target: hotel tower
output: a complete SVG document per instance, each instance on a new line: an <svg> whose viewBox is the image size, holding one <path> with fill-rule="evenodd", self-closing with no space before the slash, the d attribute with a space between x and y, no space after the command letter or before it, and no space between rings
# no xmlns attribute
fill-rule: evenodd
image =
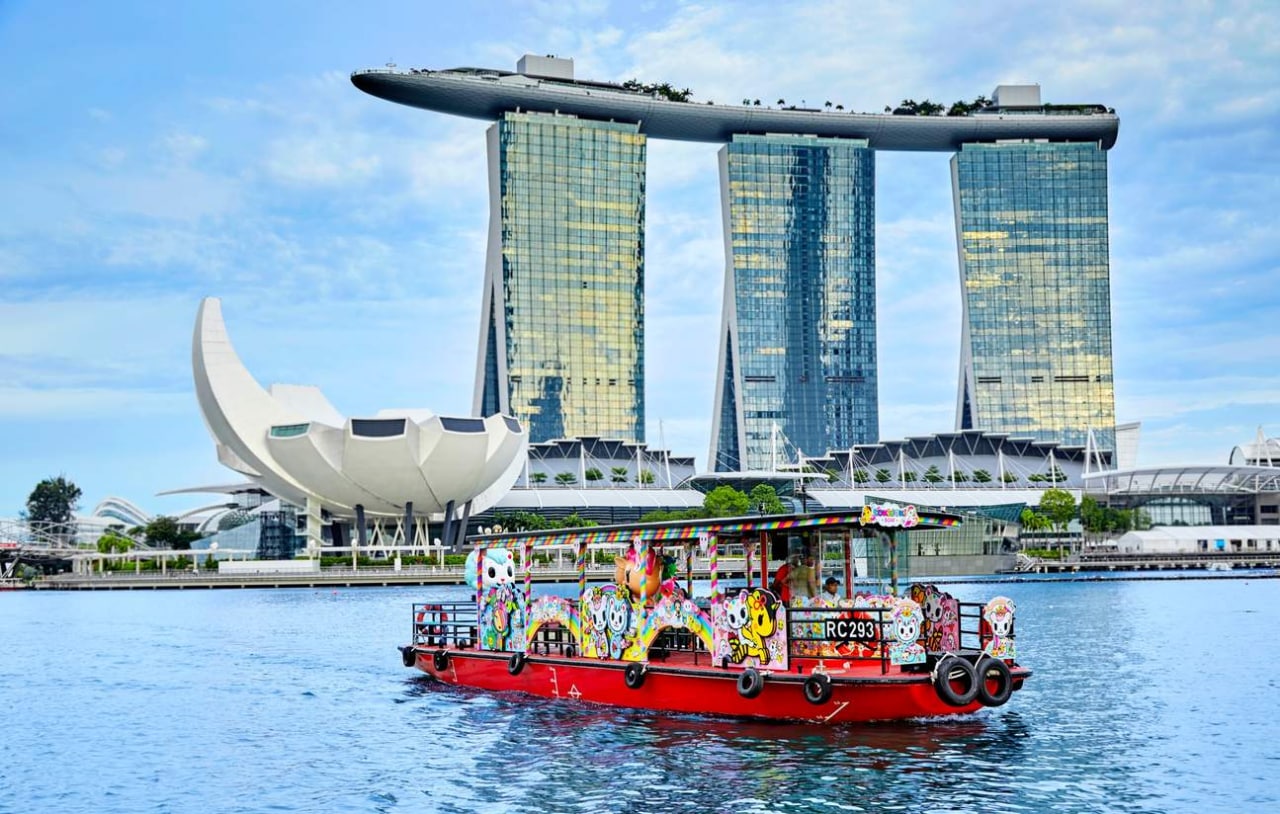
<svg viewBox="0 0 1280 814"><path fill-rule="evenodd" d="M1091 430L1099 448L1114 447L1106 158L1118 135L1119 119L1102 105L1045 105L1035 85L998 86L989 105L954 116L866 114L807 109L691 103L668 88L574 80L572 60L525 56L516 69L374 70L353 73L353 84L374 96L416 107L488 120L491 215L476 393L478 413L508 412L527 424L533 442L564 436L603 436L641 442L644 433L643 290L645 138L664 138L722 144L719 156L726 264L722 327L718 352L709 467L717 471L766 470L800 453L813 456L879 440L875 291L875 150L950 152L964 318L956 427L1082 445Z"/></svg>

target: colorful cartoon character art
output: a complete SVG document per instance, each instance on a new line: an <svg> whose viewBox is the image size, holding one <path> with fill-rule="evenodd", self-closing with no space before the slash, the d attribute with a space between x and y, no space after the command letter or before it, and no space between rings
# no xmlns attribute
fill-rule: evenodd
<svg viewBox="0 0 1280 814"><path fill-rule="evenodd" d="M488 588L503 584L511 584L515 582L515 570L514 563L510 550L496 548L485 549L483 571L484 588ZM467 585L473 589L477 589L477 580L480 570L476 567L481 550L477 548L469 553L464 566L464 573Z"/></svg>
<svg viewBox="0 0 1280 814"><path fill-rule="evenodd" d="M655 549L649 548L643 558L634 546L627 550L625 556L615 557L615 570L614 583L629 593L635 601L651 602L661 595L666 596L681 593L676 581L677 565L675 557L660 555Z"/></svg>
<svg viewBox="0 0 1280 814"><path fill-rule="evenodd" d="M731 631L729 638L729 658L734 663L742 663L749 657L756 657L762 665L769 662L771 657L767 643L778 630L777 613L780 601L771 592L761 589L754 589L749 592L744 591L728 601L725 611L725 621Z"/></svg>
<svg viewBox="0 0 1280 814"><path fill-rule="evenodd" d="M898 599L892 611L891 631L893 635L890 639L889 648L890 662L897 665L922 663L926 661L926 650L919 642L922 624L922 614L920 605L912 599Z"/></svg>
<svg viewBox="0 0 1280 814"><path fill-rule="evenodd" d="M1011 659L1016 657L1015 641L1013 635L1016 605L1011 599L1002 596L993 598L985 606L982 613L984 649L987 654L998 659Z"/></svg>
<svg viewBox="0 0 1280 814"><path fill-rule="evenodd" d="M922 644L928 652L951 652L959 649L959 604L957 599L941 591L935 585L915 584L911 586L911 599L920 605L923 614L922 635Z"/></svg>
<svg viewBox="0 0 1280 814"><path fill-rule="evenodd" d="M583 655L588 657L620 659L633 637L637 619L628 594L615 585L600 587L593 587L583 595Z"/></svg>
<svg viewBox="0 0 1280 814"><path fill-rule="evenodd" d="M525 647L525 614L526 598L523 590L515 584L515 569L511 553L504 549L485 549L482 570L479 564L480 550L475 548L468 556L465 566L467 584L481 593L478 623L482 648L488 650L512 650L523 651Z"/></svg>

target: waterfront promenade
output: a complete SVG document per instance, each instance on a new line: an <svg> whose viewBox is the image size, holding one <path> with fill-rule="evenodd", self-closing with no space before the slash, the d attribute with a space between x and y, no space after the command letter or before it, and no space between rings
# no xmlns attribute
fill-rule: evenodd
<svg viewBox="0 0 1280 814"><path fill-rule="evenodd" d="M221 573L216 570L121 571L65 574L38 579L31 587L37 590L89 591L104 590L179 590L249 588L316 588L462 585L465 581L462 565L405 566L398 569L390 564L383 566L331 566L312 573ZM906 581L952 582L1089 581L1104 579L1171 579L1280 578L1280 553L1239 555L1099 555L1062 561L1039 561L1016 573L958 575L917 572L902 578ZM570 583L579 579L573 566L540 565L532 570L532 581L542 583ZM726 580L745 579L745 562L740 558L723 561L717 577ZM610 582L614 576L613 565L592 565L587 572L588 582ZM693 579L708 580L710 573L704 562L695 562Z"/></svg>
<svg viewBox="0 0 1280 814"><path fill-rule="evenodd" d="M207 569L196 572L185 570L61 574L37 580L32 587L38 590L134 590L321 587L376 587L430 585L459 585L465 582L463 566L405 566L398 569L389 565L368 567L332 566L313 573L224 573ZM575 582L579 576L572 566L538 566L531 571L534 582ZM740 579L744 577L744 560L737 559L725 561L718 574L721 579ZM586 578L591 582L612 581L616 569L610 564L589 566ZM695 565L693 576L699 580L709 579L710 573L706 567Z"/></svg>

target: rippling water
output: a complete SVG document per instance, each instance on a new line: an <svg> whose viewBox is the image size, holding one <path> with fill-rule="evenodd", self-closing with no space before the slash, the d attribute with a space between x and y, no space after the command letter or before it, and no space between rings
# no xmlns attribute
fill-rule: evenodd
<svg viewBox="0 0 1280 814"><path fill-rule="evenodd" d="M1275 637L1280 579L951 585L966 600L1004 593L1018 602L1020 658L1037 672L1007 707L942 721L823 729L660 715L442 688L402 667L395 646L408 640L409 602L462 597L459 588L0 594L0 700L0 812L527 811L593 812L766 811L1196 812L1275 810L1280 801L1280 664Z"/></svg>

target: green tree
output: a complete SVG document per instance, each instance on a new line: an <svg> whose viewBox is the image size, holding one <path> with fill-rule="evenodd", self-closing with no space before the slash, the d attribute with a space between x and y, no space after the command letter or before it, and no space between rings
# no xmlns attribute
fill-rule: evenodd
<svg viewBox="0 0 1280 814"><path fill-rule="evenodd" d="M1001 480L1005 483L1008 484L1017 482L1019 478L1015 473L1010 472L1006 472L1001 476Z"/></svg>
<svg viewBox="0 0 1280 814"><path fill-rule="evenodd" d="M535 472L530 475L531 482L538 484L542 484L546 482L548 478L547 472Z"/></svg>
<svg viewBox="0 0 1280 814"><path fill-rule="evenodd" d="M505 531L512 532L537 531L552 528L551 522L543 516L537 513L522 511L517 511L510 513L497 513L494 517L495 524L501 526Z"/></svg>
<svg viewBox="0 0 1280 814"><path fill-rule="evenodd" d="M563 528L579 528L592 527L598 525L596 521L585 518L575 512L555 522L554 527Z"/></svg>
<svg viewBox="0 0 1280 814"><path fill-rule="evenodd" d="M645 469L640 471L639 476L639 482L643 484L650 484L654 483L655 479L654 473L651 470Z"/></svg>
<svg viewBox="0 0 1280 814"><path fill-rule="evenodd" d="M728 485L722 485L714 489L704 497L703 508L707 517L738 517L747 515L751 509L751 500L748 495Z"/></svg>
<svg viewBox="0 0 1280 814"><path fill-rule="evenodd" d="M782 514L786 512L786 507L778 496L774 487L768 484L761 483L755 486L750 493L750 505L761 514Z"/></svg>
<svg viewBox="0 0 1280 814"><path fill-rule="evenodd" d="M568 485L576 483L577 479L573 473L567 472L560 472L555 477L555 483L562 485Z"/></svg>
<svg viewBox="0 0 1280 814"><path fill-rule="evenodd" d="M978 469L973 472L973 480L979 483L988 483L992 481L992 476L990 472L984 469Z"/></svg>
<svg viewBox="0 0 1280 814"><path fill-rule="evenodd" d="M916 472L908 470L902 473L902 483L911 483L916 482L918 478Z"/></svg>
<svg viewBox="0 0 1280 814"><path fill-rule="evenodd" d="M882 468L877 470L875 473L875 480L879 483L886 483L892 480L892 474L887 470Z"/></svg>
<svg viewBox="0 0 1280 814"><path fill-rule="evenodd" d="M1069 522L1076 517L1078 508L1074 497L1071 493L1061 489L1049 488L1042 493L1039 505L1039 511L1048 517L1055 531L1060 533L1064 532Z"/></svg>
<svg viewBox="0 0 1280 814"><path fill-rule="evenodd" d="M586 481L593 483L597 482L603 479L603 474L601 470L594 467L592 467L585 470L584 475Z"/></svg>
<svg viewBox="0 0 1280 814"><path fill-rule="evenodd" d="M858 468L853 471L852 476L854 483L863 484L868 482L870 478L869 474L866 469Z"/></svg>
<svg viewBox="0 0 1280 814"><path fill-rule="evenodd" d="M968 481L969 477L966 473L961 470L954 470L951 477L952 482L959 483Z"/></svg>
<svg viewBox="0 0 1280 814"><path fill-rule="evenodd" d="M935 484L944 480L944 476L941 474L937 465L930 465L923 476L925 481L932 484Z"/></svg>
<svg viewBox="0 0 1280 814"><path fill-rule="evenodd" d="M29 496L26 503L26 518L29 526L33 531L49 535L61 542L69 542L75 535L74 513L78 509L81 489L61 474L55 478L47 478L38 483Z"/></svg>
<svg viewBox="0 0 1280 814"><path fill-rule="evenodd" d="M104 554L121 553L127 552L135 547L134 541L129 538L124 536L115 530L109 528L97 541L96 547L99 552Z"/></svg>
<svg viewBox="0 0 1280 814"><path fill-rule="evenodd" d="M698 506L682 510L654 510L647 513L640 518L640 522L655 522L672 521L693 520L702 518L706 516L704 510Z"/></svg>
<svg viewBox="0 0 1280 814"><path fill-rule="evenodd" d="M611 468L611 481L614 483L625 483L628 479L628 469L624 466L615 466Z"/></svg>
<svg viewBox="0 0 1280 814"><path fill-rule="evenodd" d="M178 537L179 527L175 517L161 515L148 522L143 528L143 534L148 544L154 547L171 547L172 542Z"/></svg>
<svg viewBox="0 0 1280 814"><path fill-rule="evenodd" d="M1079 514L1083 530L1088 534L1100 535L1108 531L1107 524L1108 519L1106 513L1094 497L1085 495L1082 499L1079 508Z"/></svg>

